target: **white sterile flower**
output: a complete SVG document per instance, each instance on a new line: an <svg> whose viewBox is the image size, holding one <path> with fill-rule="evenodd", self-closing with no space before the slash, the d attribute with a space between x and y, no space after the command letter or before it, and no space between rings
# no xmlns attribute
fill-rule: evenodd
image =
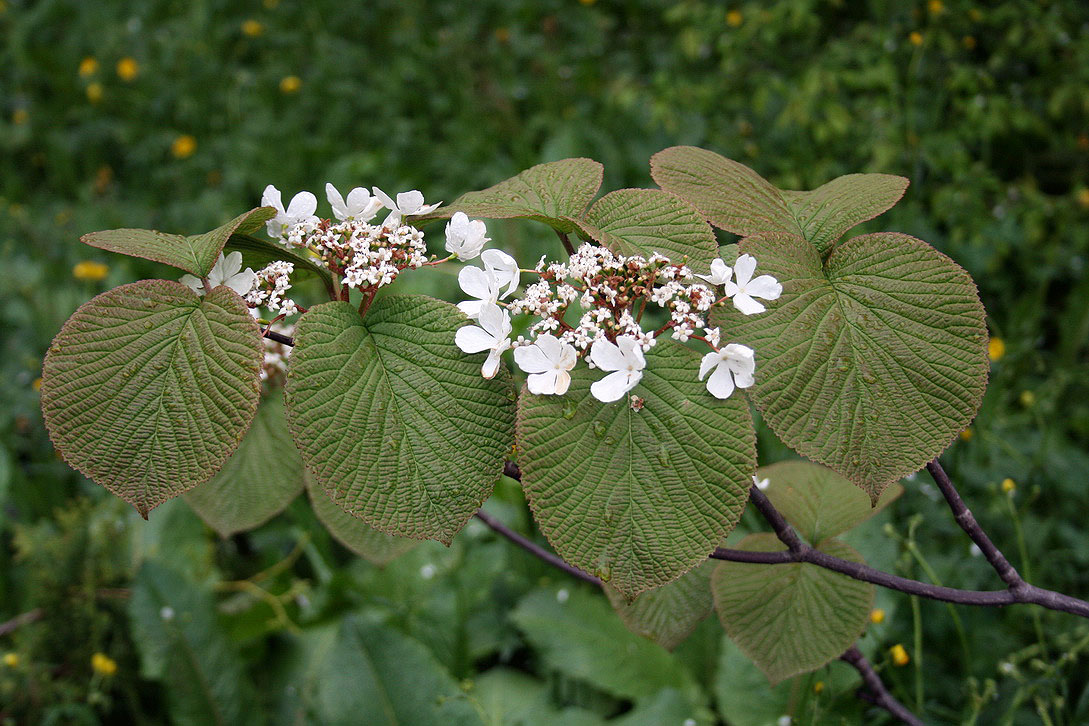
<svg viewBox="0 0 1089 726"><path fill-rule="evenodd" d="M524 372L529 373L527 384L530 392L537 395L564 395L568 389L571 381L569 372L577 363L577 353L572 345L562 342L550 333L537 336L535 343L518 347L514 351L515 361Z"/></svg>
<svg viewBox="0 0 1089 726"><path fill-rule="evenodd" d="M753 374L755 370L754 352L750 347L733 343L705 355L702 359L698 378L702 381L709 371L715 370L707 381L707 390L718 399L726 399L732 394L735 388L746 388L752 386L754 382Z"/></svg>
<svg viewBox="0 0 1089 726"><path fill-rule="evenodd" d="M417 190L399 193L395 201L377 187L373 187L372 192L385 208L392 210L382 225L388 228L394 228L399 226L403 217L427 214L437 209L442 203L428 205L424 203L424 195Z"/></svg>
<svg viewBox="0 0 1089 726"><path fill-rule="evenodd" d="M754 474L752 478L757 489L762 491L767 489L771 481L768 478L760 479Z"/></svg>
<svg viewBox="0 0 1089 726"><path fill-rule="evenodd" d="M462 212L456 212L446 227L446 240L445 249L462 260L469 260L479 256L483 247L490 238L485 236L487 232L485 222L478 220L471 220Z"/></svg>
<svg viewBox="0 0 1089 726"><path fill-rule="evenodd" d="M490 249L482 252L481 257L486 269L490 270L495 276L501 289L505 284L507 288L500 297L505 298L511 294L518 286L520 281L520 270L517 261L510 255L498 249Z"/></svg>
<svg viewBox="0 0 1089 726"><path fill-rule="evenodd" d="M721 258L717 258L712 261L710 268L711 274L707 275L696 274L695 276L704 280L712 285L723 285L731 281L733 272L731 267L727 265Z"/></svg>
<svg viewBox="0 0 1089 726"><path fill-rule="evenodd" d="M645 359L639 342L634 336L619 336L615 344L603 337L595 340L590 349L590 358L597 368L613 372L591 385L591 394L601 402L611 402L619 400L641 380L645 366Z"/></svg>
<svg viewBox="0 0 1089 726"><path fill-rule="evenodd" d="M257 281L257 274L250 268L242 269L242 256L240 252L235 251L226 256L221 253L208 275L209 287L214 288L220 285L225 285L241 295L247 295ZM204 294L203 282L197 277L188 274L179 279L182 283L188 286L200 295Z"/></svg>
<svg viewBox="0 0 1089 726"><path fill-rule="evenodd" d="M724 292L727 296L731 297L734 305L739 311L746 315L750 315L765 312L765 306L753 299L757 297L767 300L776 300L782 292L782 286L775 278L769 275L762 275L754 279L752 276L757 264L756 258L744 253L737 260L734 267L736 282L726 280Z"/></svg>
<svg viewBox="0 0 1089 726"><path fill-rule="evenodd" d="M510 336L512 329L509 313L495 304L483 306L478 316L479 326L464 326L458 329L455 336L455 343L464 353L476 353L488 350L489 354L482 367L483 378L489 379L495 376L499 367L501 354L511 346Z"/></svg>
<svg viewBox="0 0 1089 726"><path fill-rule="evenodd" d="M328 202L332 208L335 218L341 221L350 220L357 220L361 222L369 222L383 205L379 199L373 198L367 189L360 187L353 188L348 194L346 200L331 183L327 183L325 188Z"/></svg>
<svg viewBox="0 0 1089 726"><path fill-rule="evenodd" d="M473 266L465 266L459 272L458 278L461 289L467 294L478 299L460 302L457 306L460 310L472 319L477 318L483 306L492 305L494 306L499 298L500 285L494 273L488 269L483 269Z"/></svg>
<svg viewBox="0 0 1089 726"><path fill-rule="evenodd" d="M288 228L300 223L315 219L314 214L317 208L317 199L313 194L307 191L302 191L295 195L285 210L279 190L270 184L264 190L262 200L262 206L271 206L277 210L277 215L266 223L269 236L280 237Z"/></svg>

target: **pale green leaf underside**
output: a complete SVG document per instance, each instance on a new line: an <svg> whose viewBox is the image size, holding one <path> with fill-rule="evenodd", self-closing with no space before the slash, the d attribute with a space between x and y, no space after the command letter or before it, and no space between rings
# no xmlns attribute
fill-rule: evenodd
<svg viewBox="0 0 1089 726"><path fill-rule="evenodd" d="M830 537L836 536L871 518L900 496L903 490L901 484L894 484L883 491L876 505L872 505L869 497L851 482L825 466L803 461L786 461L759 468L757 478L769 480L764 493L787 520L808 542L815 545Z"/></svg>
<svg viewBox="0 0 1089 726"><path fill-rule="evenodd" d="M564 233L576 232L578 224L572 220L582 217L585 209L600 187L603 176L603 166L598 162L584 158L572 158L534 166L507 180L483 190L464 194L451 204L438 210L428 218L447 218L459 210L470 216L492 219L523 218L541 221Z"/></svg>
<svg viewBox="0 0 1089 726"><path fill-rule="evenodd" d="M304 486L302 461L291 438L284 412L282 391L274 388L261 399L253 423L235 452L215 477L183 495L187 502L200 517L222 537L256 528L280 512L297 496Z"/></svg>
<svg viewBox="0 0 1089 726"><path fill-rule="evenodd" d="M874 586L810 564L801 563L768 565L724 561L717 563L711 582L715 607L726 633L765 674L773 685L789 677L819 668L838 656L854 643L864 630L874 597ZM769 552L786 549L773 533L762 533L748 536L737 545L740 550ZM819 549L831 555L856 562L864 561L853 549L837 540L827 540Z"/></svg>
<svg viewBox="0 0 1089 726"><path fill-rule="evenodd" d="M715 563L709 560L674 581L655 589L644 592L630 603L607 584L604 589L614 609L625 624L631 631L656 642L668 650L672 650L687 638L702 620L708 616L712 609L710 578Z"/></svg>
<svg viewBox="0 0 1089 726"><path fill-rule="evenodd" d="M709 272L710 263L717 255L717 243L712 230L695 209L675 195L655 189L622 189L608 194L595 202L580 225L585 232L598 242L623 255L640 255L646 257L658 252L677 264L685 261L697 273Z"/></svg>
<svg viewBox="0 0 1089 726"><path fill-rule="evenodd" d="M229 725L252 726L265 723L255 689L249 681L234 646L217 620L214 600L209 592L156 562L150 561L142 566L133 584L129 612L141 657L141 675L163 682L172 723L182 726Z"/></svg>
<svg viewBox="0 0 1089 726"><path fill-rule="evenodd" d="M350 616L337 625L309 629L298 637L297 675L289 682L297 691L296 723L337 724L366 724L370 726L431 726L439 724L454 726L483 726L480 717L449 673L422 644L391 627Z"/></svg>
<svg viewBox="0 0 1089 726"><path fill-rule="evenodd" d="M389 535L379 531L359 519L348 514L335 504L331 498L311 477L307 477L307 490L315 515L337 541L357 555L378 566L384 566L420 543L420 540Z"/></svg>
<svg viewBox="0 0 1089 726"><path fill-rule="evenodd" d="M746 166L699 147L669 147L651 158L651 176L662 188L676 194L693 205L714 225L741 236L780 232L801 235L814 244L823 258L848 229L887 211L900 200L909 183L906 178L883 174L852 174L839 177L812 191L781 191Z"/></svg>
<svg viewBox="0 0 1089 726"><path fill-rule="evenodd" d="M95 232L81 236L81 241L93 247L168 264L200 277L206 276L211 270L231 235L237 233L247 233L258 229L261 224L276 215L272 207L259 207L246 212L216 229L200 235L185 236L141 229L120 229Z"/></svg>
<svg viewBox="0 0 1089 726"><path fill-rule="evenodd" d="M816 246L820 255L824 257L843 234L861 222L875 218L895 205L903 196L909 184L909 180L903 177L884 174L850 174L835 179L812 191L783 191L782 195L798 222L802 235Z"/></svg>
<svg viewBox="0 0 1089 726"><path fill-rule="evenodd" d="M613 695L638 701L649 699L662 688L672 688L691 693L696 686L681 664L660 647L628 631L601 597L577 589L566 592L567 597L562 603L555 590L540 590L524 597L510 617L550 667L570 677L584 680Z"/></svg>
<svg viewBox="0 0 1089 726"><path fill-rule="evenodd" d="M755 348L757 364L753 398L768 423L786 444L808 458L824 463L857 484L875 500L884 489L939 455L972 420L981 402L988 373L984 313L974 283L963 269L922 241L902 234L885 233L855 237L837 246L823 267L815 248L796 235L763 235L743 240L740 250L758 258L761 272L775 276L784 286L783 294L764 314L744 317L729 307L717 307L711 314L712 323L730 331L729 338Z"/></svg>
<svg viewBox="0 0 1089 726"><path fill-rule="evenodd" d="M643 378L630 394L645 399L642 411L632 411L628 397L606 405L590 396L589 385L603 374L580 366L573 370L570 391L564 396L535 396L524 390L520 399L517 435L523 487L542 532L565 561L605 579L625 598L670 582L702 562L734 525L744 508L755 465L754 435L747 402L740 394L722 402L712 397L697 378L700 355L674 342L662 341L646 355L647 365Z"/></svg>
<svg viewBox="0 0 1089 726"><path fill-rule="evenodd" d="M109 290L80 307L64 325L48 351L43 368L42 405L47 427L55 446L69 464L134 506L144 517L153 507L213 477L238 445L253 418L259 398L259 367L263 356L260 332L239 295L222 285L203 298L182 284L163 280L146 280Z"/></svg>
<svg viewBox="0 0 1089 726"><path fill-rule="evenodd" d="M245 265L258 269L276 260L284 260L292 263L296 273L313 274L319 277L328 292L333 293L332 275L327 268L317 264L311 259L283 245L247 234L234 233L229 237L224 251L238 251L242 253Z"/></svg>
<svg viewBox="0 0 1089 726"><path fill-rule="evenodd" d="M308 469L341 508L387 534L449 542L487 497L499 476L513 440L514 392L505 370L492 381L481 378L482 355L465 355L454 344L455 333L467 320L453 305L423 296L389 296L376 301L363 321L352 305L342 302L319 304L299 319L287 385L288 421Z"/></svg>

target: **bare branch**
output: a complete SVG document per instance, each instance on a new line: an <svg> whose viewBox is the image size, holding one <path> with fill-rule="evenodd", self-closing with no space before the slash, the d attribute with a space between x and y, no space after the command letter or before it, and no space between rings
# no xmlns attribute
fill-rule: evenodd
<svg viewBox="0 0 1089 726"><path fill-rule="evenodd" d="M869 662L856 646L852 646L840 656L840 659L852 665L861 675L866 691L860 690L859 697L870 701L888 712L910 726L923 726L924 722L917 717L893 696L887 689Z"/></svg>
<svg viewBox="0 0 1089 726"><path fill-rule="evenodd" d="M501 522L482 510L478 510L475 516L494 531L544 561L566 572L572 576L589 583L600 587L603 583L600 579L568 564L556 555L510 529Z"/></svg>

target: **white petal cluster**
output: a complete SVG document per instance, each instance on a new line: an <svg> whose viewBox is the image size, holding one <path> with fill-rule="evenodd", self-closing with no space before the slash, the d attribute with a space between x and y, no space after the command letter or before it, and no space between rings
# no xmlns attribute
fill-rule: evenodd
<svg viewBox="0 0 1089 726"><path fill-rule="evenodd" d="M577 354L575 348L561 341L551 334L538 335L534 343L516 348L514 352L515 361L522 370L530 374L527 379L527 385L530 392L539 395L564 395L568 389L571 381L569 372L577 363Z"/></svg>
<svg viewBox="0 0 1089 726"><path fill-rule="evenodd" d="M291 288L290 276L294 271L294 264L283 261L275 261L256 273L255 283L245 296L246 301L252 308L265 307L277 315L295 315L298 311L298 307L292 299L285 297L285 293Z"/></svg>
<svg viewBox="0 0 1089 726"><path fill-rule="evenodd" d="M459 309L472 319L476 319L484 306L496 305L499 300L505 299L518 287L520 280L520 270L515 259L501 250L489 249L479 255L485 267L465 266L459 273L459 284L463 292L475 299L458 303Z"/></svg>
<svg viewBox="0 0 1089 726"><path fill-rule="evenodd" d="M244 297L249 292L256 282L257 276L251 268L242 269L242 254L236 251L225 256L222 252L207 277L210 290L223 284ZM179 281L191 288L199 295L203 295L205 291L202 281L194 275L186 274Z"/></svg>
<svg viewBox="0 0 1089 726"><path fill-rule="evenodd" d="M611 373L591 385L591 392L594 397L603 402L611 402L619 400L641 380L646 363L641 345L637 339L632 336L621 336L613 343L604 338L596 340L590 350L590 356L596 367Z"/></svg>
<svg viewBox="0 0 1089 726"><path fill-rule="evenodd" d="M421 231L406 224L395 228L370 224L359 219L349 219L335 223L321 221L315 225L301 224L287 231L287 245L313 252L332 271L343 278L346 285L351 288L380 287L390 284L404 268L420 268L426 261L426 245Z"/></svg>
<svg viewBox="0 0 1089 726"><path fill-rule="evenodd" d="M713 286L723 286L725 295L731 299L736 309L748 316L764 312L767 308L754 298L759 298L770 301L778 299L782 292L782 285L771 275L763 275L753 278L753 274L757 265L756 259L749 254L743 254L738 257L733 269L720 258L713 260L711 267L711 276L697 275Z"/></svg>
<svg viewBox="0 0 1089 726"><path fill-rule="evenodd" d="M487 379L493 378L498 371L501 354L511 347L510 336L512 329L509 313L495 304L482 306L477 319L479 324L460 327L455 334L455 343L465 353L476 353L488 351L488 355L482 366L482 376Z"/></svg>
<svg viewBox="0 0 1089 726"><path fill-rule="evenodd" d="M279 237L289 228L301 223L318 221L314 214L317 207L317 199L313 194L307 191L300 192L294 196L286 209L283 204L280 190L270 184L264 190L261 202L262 206L270 206L277 210L277 215L266 223L268 234L274 237Z"/></svg>
<svg viewBox="0 0 1089 726"><path fill-rule="evenodd" d="M423 194L417 190L413 190L406 192L398 193L395 201L378 187L373 187L372 190L375 197L380 201L382 206L391 211L383 223L387 227L400 227L403 217L425 215L434 211L440 206L441 202L429 205L425 203Z"/></svg>
<svg viewBox="0 0 1089 726"><path fill-rule="evenodd" d="M325 188L328 201L333 211L335 218L340 221L351 220L357 220L361 222L369 222L383 206L381 200L371 197L370 193L366 188L360 187L353 188L349 193L346 200L331 183L327 183Z"/></svg>
<svg viewBox="0 0 1089 726"><path fill-rule="evenodd" d="M754 385L755 353L751 348L740 344L732 343L705 355L701 361L699 380L703 380L709 372L711 374L707 381L707 389L715 398L726 399L734 392L735 388L746 388Z"/></svg>
<svg viewBox="0 0 1089 726"><path fill-rule="evenodd" d="M471 220L462 212L456 212L451 218L445 229L446 239L445 250L461 260L471 260L480 255L484 245L490 238L486 237L487 232L485 223L479 220Z"/></svg>

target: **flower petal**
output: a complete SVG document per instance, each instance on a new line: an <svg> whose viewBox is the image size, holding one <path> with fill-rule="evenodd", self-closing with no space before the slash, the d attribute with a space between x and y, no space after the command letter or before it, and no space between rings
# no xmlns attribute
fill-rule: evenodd
<svg viewBox="0 0 1089 726"><path fill-rule="evenodd" d="M591 393L597 400L607 403L616 401L623 397L638 381L641 377L642 373L631 374L627 371L617 371L591 384Z"/></svg>
<svg viewBox="0 0 1089 726"><path fill-rule="evenodd" d="M288 216L299 220L313 215L317 208L317 200L315 196L308 191L301 191L294 196L291 201L286 212Z"/></svg>
<svg viewBox="0 0 1089 726"><path fill-rule="evenodd" d="M761 313L766 310L765 306L755 300L748 293L738 293L731 298L736 309L746 315L751 315Z"/></svg>
<svg viewBox="0 0 1089 726"><path fill-rule="evenodd" d="M424 203L424 195L417 189L397 194L397 207L403 215L411 215L419 212Z"/></svg>
<svg viewBox="0 0 1089 726"><path fill-rule="evenodd" d="M746 254L740 255L735 263L734 270L737 285L744 288L751 279L757 265L757 261L753 256Z"/></svg>
<svg viewBox="0 0 1089 726"><path fill-rule="evenodd" d="M508 311L494 304L484 304L478 316L480 326L498 341L507 339L512 329ZM509 340L506 345L509 347Z"/></svg>
<svg viewBox="0 0 1089 726"><path fill-rule="evenodd" d="M719 365L722 361L722 357L719 351L713 351L704 355L701 361L698 377L698 380L702 381L709 371L713 368Z"/></svg>
<svg viewBox="0 0 1089 726"><path fill-rule="evenodd" d="M487 333L483 328L476 326L464 326L457 330L455 336L455 343L464 353L476 353L493 348L496 343L496 339Z"/></svg>
<svg viewBox="0 0 1089 726"><path fill-rule="evenodd" d="M263 192L261 205L274 207L280 215L285 212L283 205L281 192L271 184L266 186Z"/></svg>
<svg viewBox="0 0 1089 726"><path fill-rule="evenodd" d="M571 380L570 374L565 370L561 370L555 372L556 380L554 394L557 395L564 395L569 388Z"/></svg>
<svg viewBox="0 0 1089 726"><path fill-rule="evenodd" d="M242 270L242 256L240 251L234 251L224 257L222 271L224 278L230 278Z"/></svg>
<svg viewBox="0 0 1089 726"><path fill-rule="evenodd" d="M554 369L554 364L548 357L540 346L539 342L531 345L517 347L514 351L514 357L515 361L521 370L530 374L540 374Z"/></svg>
<svg viewBox="0 0 1089 726"><path fill-rule="evenodd" d="M606 371L617 371L627 368L627 363L623 354L617 345L603 337L595 340L591 346L590 355L591 361L599 368Z"/></svg>
<svg viewBox="0 0 1089 726"><path fill-rule="evenodd" d="M457 308L470 318L474 320L478 318L480 310L484 305L489 303L489 301L481 300L471 300L457 303Z"/></svg>
<svg viewBox="0 0 1089 726"><path fill-rule="evenodd" d="M342 221L348 217L348 209L342 196L336 188L332 184L327 182L325 186L327 199L333 211L335 218Z"/></svg>
<svg viewBox="0 0 1089 726"><path fill-rule="evenodd" d="M366 209L372 202L370 193L366 188L360 187L355 187L349 193L347 197L347 210L350 215L354 217L358 215Z"/></svg>
<svg viewBox="0 0 1089 726"><path fill-rule="evenodd" d="M774 300L780 297L782 290L782 285L773 277L769 275L761 275L750 281L745 287L747 294L768 300Z"/></svg>
<svg viewBox="0 0 1089 726"><path fill-rule="evenodd" d="M501 353L506 348L498 348L491 351L482 366L482 374L485 379L490 379L494 377L498 371L501 361Z"/></svg>
<svg viewBox="0 0 1089 726"><path fill-rule="evenodd" d="M495 301L498 294L498 284L491 272L474 266L465 266L459 272L458 279L460 287L465 293L481 300Z"/></svg>
<svg viewBox="0 0 1089 726"><path fill-rule="evenodd" d="M733 376L727 367L720 364L707 380L707 390L715 397L721 399L726 399L731 396L735 388Z"/></svg>
<svg viewBox="0 0 1089 726"><path fill-rule="evenodd" d="M250 267L245 270L234 275L226 280L224 284L240 295L246 295L253 287L257 280L257 275Z"/></svg>
<svg viewBox="0 0 1089 726"><path fill-rule="evenodd" d="M374 195L381 203L386 208L392 210L397 210L397 204L384 192L376 186L371 188Z"/></svg>
<svg viewBox="0 0 1089 726"><path fill-rule="evenodd" d="M536 395L552 395L556 393L556 384L557 372L552 370L548 371L529 375L527 379L527 387L530 392Z"/></svg>
<svg viewBox="0 0 1089 726"><path fill-rule="evenodd" d="M189 274L184 274L179 280L179 282L187 286L199 295L204 295L204 289L202 281L193 275Z"/></svg>

